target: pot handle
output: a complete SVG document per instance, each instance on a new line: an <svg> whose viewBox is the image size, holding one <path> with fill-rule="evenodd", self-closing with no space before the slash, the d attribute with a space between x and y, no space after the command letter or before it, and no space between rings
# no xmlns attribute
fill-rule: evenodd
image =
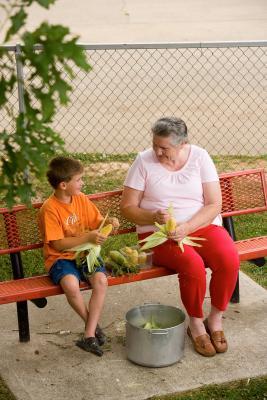
<svg viewBox="0 0 267 400"><path fill-rule="evenodd" d="M150 334L153 335L168 335L169 331L166 329L156 329L154 330L150 330Z"/></svg>

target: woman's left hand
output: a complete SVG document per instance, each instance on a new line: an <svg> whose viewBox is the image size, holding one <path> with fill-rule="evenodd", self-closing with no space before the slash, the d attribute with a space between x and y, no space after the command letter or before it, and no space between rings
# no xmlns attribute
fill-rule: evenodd
<svg viewBox="0 0 267 400"><path fill-rule="evenodd" d="M171 232L168 234L168 238L179 242L187 236L190 232L189 224L187 223L183 223L181 224L176 226L176 227L175 231Z"/></svg>

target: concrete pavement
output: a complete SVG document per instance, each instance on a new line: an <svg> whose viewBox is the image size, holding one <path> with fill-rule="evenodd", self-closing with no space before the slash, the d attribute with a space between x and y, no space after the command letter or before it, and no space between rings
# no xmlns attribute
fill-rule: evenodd
<svg viewBox="0 0 267 400"><path fill-rule="evenodd" d="M80 0L76 2L72 0L57 0L48 12L38 6L34 6L31 11L28 26L32 28L45 19L53 23L62 23L70 27L72 32L79 35L81 42L92 43L172 42L246 40L255 40L266 39L267 33L267 2L263 0L176 0Z"/></svg>
<svg viewBox="0 0 267 400"><path fill-rule="evenodd" d="M1 356L0 373L18 400L83 400L87 399L116 400L143 400L155 395L160 395L182 391L213 383L218 383L267 374L267 346L264 338L266 333L267 319L266 309L267 297L266 291L241 272L240 280L241 294L241 304L231 304L225 315L224 327L230 347L228 352L209 359L202 357L194 352L190 341L186 336L184 358L179 362L166 368L147 368L136 365L127 360L124 343L125 337L125 326L124 321L125 313L132 307L149 302L155 302L182 307L178 294L176 277L172 276L109 288L101 323L110 338L110 342L105 347L105 355L99 358L76 347L74 342L82 331L82 323L69 307L63 295L48 299L48 306L44 309L38 309L29 302L29 308L31 331L31 341L26 344L18 343L18 337L15 304L0 306L0 352ZM206 313L209 305L208 294L205 303ZM89 293L83 294L88 299Z"/></svg>

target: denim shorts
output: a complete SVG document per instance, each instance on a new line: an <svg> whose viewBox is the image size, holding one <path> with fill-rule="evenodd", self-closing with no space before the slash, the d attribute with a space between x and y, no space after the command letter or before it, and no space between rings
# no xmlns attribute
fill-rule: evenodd
<svg viewBox="0 0 267 400"><path fill-rule="evenodd" d="M79 267L78 268L75 260L63 259L58 259L53 265L49 271L50 278L51 278L54 284L58 284L63 277L67 275L72 275L76 276L79 281L84 281L84 282L88 281L88 268L86 263ZM102 272L106 274L106 272L107 272L102 259L99 259L100 263L100 267L99 265L95 270L95 272Z"/></svg>

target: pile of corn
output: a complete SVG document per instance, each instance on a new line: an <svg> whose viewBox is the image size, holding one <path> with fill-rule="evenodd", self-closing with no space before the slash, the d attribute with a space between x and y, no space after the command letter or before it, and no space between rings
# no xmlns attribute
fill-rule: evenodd
<svg viewBox="0 0 267 400"><path fill-rule="evenodd" d="M141 250L145 250L150 249L164 243L168 240L168 233L174 232L177 226L177 222L173 216L173 210L171 204L168 209L169 218L165 224L161 225L156 222L155 225L159 230L155 232L139 242L140 244L144 243L141 248ZM193 246L201 247L201 245L192 240L207 240L204 238L187 236L177 243L183 253L184 251L184 244L188 245Z"/></svg>
<svg viewBox="0 0 267 400"><path fill-rule="evenodd" d="M107 269L111 272L113 276L121 276L125 274L134 273L138 273L140 269L140 264L145 264L146 258L146 253L140 252L136 249L126 246L118 250L114 250L110 251L108 255L105 259L105 264Z"/></svg>
<svg viewBox="0 0 267 400"><path fill-rule="evenodd" d="M153 315L152 315L149 321L147 321L143 326L142 325L143 329L149 330L158 329L162 329L162 326L159 324L155 322Z"/></svg>

